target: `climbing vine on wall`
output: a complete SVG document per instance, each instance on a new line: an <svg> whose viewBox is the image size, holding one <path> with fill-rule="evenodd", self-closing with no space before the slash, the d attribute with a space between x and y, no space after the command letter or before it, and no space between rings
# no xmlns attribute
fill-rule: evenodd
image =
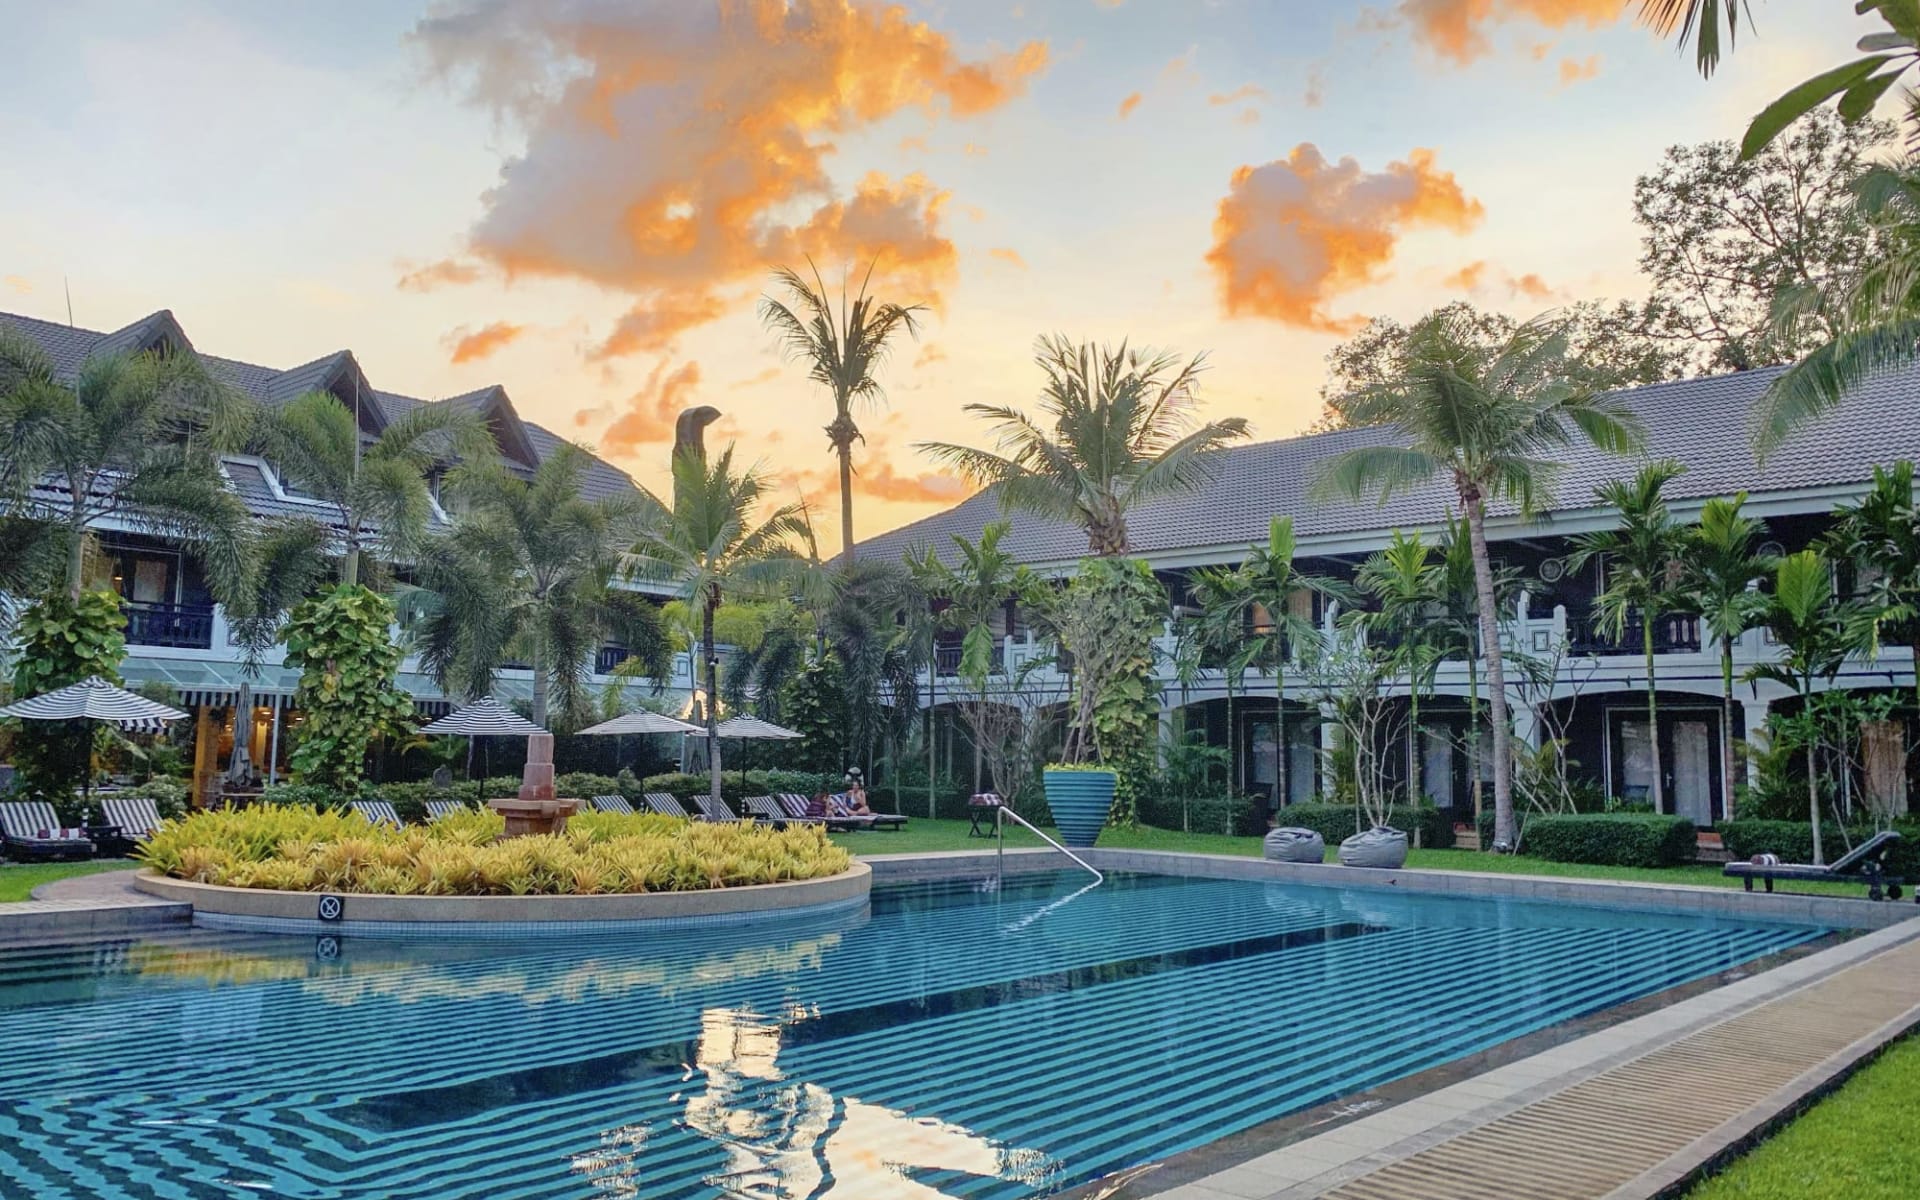
<svg viewBox="0 0 1920 1200"><path fill-rule="evenodd" d="M281 635L287 649L287 664L301 672L295 702L306 714L296 734L289 765L296 782L318 784L345 796L357 792L364 777L368 748L378 736L406 734L412 726L412 703L394 682L403 653L389 635L395 612L388 600L362 586L343 584L329 592L301 603L290 615Z"/></svg>

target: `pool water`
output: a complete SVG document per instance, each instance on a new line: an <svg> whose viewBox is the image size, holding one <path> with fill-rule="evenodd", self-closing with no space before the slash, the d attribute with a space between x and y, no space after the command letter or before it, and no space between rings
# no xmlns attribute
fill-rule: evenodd
<svg viewBox="0 0 1920 1200"><path fill-rule="evenodd" d="M1799 945L1827 932L1813 927L1129 874L1087 891L1083 874L876 886L870 909L802 922L684 927L644 937L457 945L188 932L102 945L0 951L0 1197L342 1197L501 1200L537 1197L1029 1197L1063 1189L1478 1051L1514 1037Z"/></svg>

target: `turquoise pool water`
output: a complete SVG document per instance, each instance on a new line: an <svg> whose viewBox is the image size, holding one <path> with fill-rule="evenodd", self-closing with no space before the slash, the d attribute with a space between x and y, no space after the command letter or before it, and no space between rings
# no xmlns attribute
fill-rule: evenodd
<svg viewBox="0 0 1920 1200"><path fill-rule="evenodd" d="M50 1198L338 1197L499 1200L539 1197L1027 1197L1057 1191L1669 986L1714 973L1821 936L1816 928L1124 874L1079 895L1085 877L1046 875L877 887L870 910L810 925L712 926L610 941L442 945L195 932L98 946L0 951L0 1196Z"/></svg>

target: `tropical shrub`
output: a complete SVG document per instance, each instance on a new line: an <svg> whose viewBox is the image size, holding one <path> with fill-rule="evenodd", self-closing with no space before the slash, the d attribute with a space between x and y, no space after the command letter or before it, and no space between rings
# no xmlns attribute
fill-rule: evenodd
<svg viewBox="0 0 1920 1200"><path fill-rule="evenodd" d="M837 657L829 653L818 657L808 664L787 687L781 712L787 725L804 736L794 743L791 759L796 765L821 773L843 770L846 763L845 743L850 722L845 673Z"/></svg>
<svg viewBox="0 0 1920 1200"><path fill-rule="evenodd" d="M370 824L356 814L283 807L202 812L165 826L142 846L138 856L154 869L170 877L234 887L399 895L583 895L699 890L820 878L849 870L852 858L815 827L774 828L753 823L715 824L649 816L586 813L571 819L564 834L497 840L504 826L498 815L479 809L399 830Z"/></svg>
<svg viewBox="0 0 1920 1200"><path fill-rule="evenodd" d="M119 683L118 667L125 653L124 622L121 597L109 590L82 592L76 599L62 593L40 599L20 613L13 632L17 647L12 680L14 696L26 698L97 675ZM20 722L15 733L12 756L19 773L17 789L27 796L63 803L82 782L91 762L90 728L87 722Z"/></svg>
<svg viewBox="0 0 1920 1200"><path fill-rule="evenodd" d="M1330 846L1365 829L1371 823L1358 805L1334 803L1301 803L1285 807L1274 817L1279 826L1309 828L1319 833ZM1449 814L1428 803L1417 807L1397 806L1388 814L1386 826L1405 832L1411 841L1423 848L1447 848L1453 844L1453 825Z"/></svg>
<svg viewBox="0 0 1920 1200"><path fill-rule="evenodd" d="M295 781L322 784L344 794L357 792L365 773L368 748L378 736L411 732L413 705L394 683L402 652L388 634L395 617L393 606L377 593L355 584L341 584L330 592L301 603L291 612L283 631L287 665L301 672L294 703L305 711L289 761Z"/></svg>
<svg viewBox="0 0 1920 1200"><path fill-rule="evenodd" d="M1682 816L1622 813L1576 814L1536 814L1526 821L1520 844L1521 852L1551 861L1639 867L1664 867L1690 863L1696 856L1697 829L1690 819Z"/></svg>

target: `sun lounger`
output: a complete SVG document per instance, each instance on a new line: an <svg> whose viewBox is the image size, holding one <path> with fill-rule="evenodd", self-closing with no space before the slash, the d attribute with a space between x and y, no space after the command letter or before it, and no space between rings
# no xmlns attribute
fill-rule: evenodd
<svg viewBox="0 0 1920 1200"><path fill-rule="evenodd" d="M352 809L372 824L388 824L395 828L401 828L403 824L391 802L379 800L352 801Z"/></svg>
<svg viewBox="0 0 1920 1200"><path fill-rule="evenodd" d="M82 829L62 828L52 805L44 801L0 801L0 838L7 856L18 860L33 859L74 859L91 857L97 849Z"/></svg>
<svg viewBox="0 0 1920 1200"><path fill-rule="evenodd" d="M650 810L660 815L676 817L689 820L693 817L675 797L665 793L645 793L643 799Z"/></svg>
<svg viewBox="0 0 1920 1200"><path fill-rule="evenodd" d="M425 811L429 820L437 820L443 817L470 811L470 806L458 799L443 798L425 800L424 805Z"/></svg>
<svg viewBox="0 0 1920 1200"><path fill-rule="evenodd" d="M740 819L723 802L706 795L697 795L692 799L699 810L699 819L718 823L735 822Z"/></svg>
<svg viewBox="0 0 1920 1200"><path fill-rule="evenodd" d="M845 811L844 806L849 803L844 794L836 794L829 797L829 802L835 817L861 821L864 828L880 828L898 831L906 825L908 818L900 814L889 814L877 813L857 814Z"/></svg>
<svg viewBox="0 0 1920 1200"><path fill-rule="evenodd" d="M848 832L873 828L871 818L827 814L823 817L809 812L809 800L803 795L788 793L777 796L780 806L790 815L798 819L823 822L830 832Z"/></svg>
<svg viewBox="0 0 1920 1200"><path fill-rule="evenodd" d="M1773 893L1775 880L1810 882L1855 882L1867 884L1869 900L1900 899L1904 879L1886 874L1884 858L1901 839L1899 832L1884 831L1876 834L1833 863L1822 866L1773 862L1729 862L1722 868L1725 876L1743 879L1745 890L1752 892L1754 879L1763 880L1766 892Z"/></svg>
<svg viewBox="0 0 1920 1200"><path fill-rule="evenodd" d="M791 824L823 824L819 818L790 814L771 794L744 798L743 804L748 814L752 819L764 821L779 829Z"/></svg>
<svg viewBox="0 0 1920 1200"><path fill-rule="evenodd" d="M128 853L160 827L162 820L153 798L146 796L108 796L100 798L104 825L118 828L116 834L98 840L103 852L121 855Z"/></svg>
<svg viewBox="0 0 1920 1200"><path fill-rule="evenodd" d="M591 797L589 803L595 811L606 813L616 813L626 815L634 815L634 810L631 804L622 794L608 794Z"/></svg>

